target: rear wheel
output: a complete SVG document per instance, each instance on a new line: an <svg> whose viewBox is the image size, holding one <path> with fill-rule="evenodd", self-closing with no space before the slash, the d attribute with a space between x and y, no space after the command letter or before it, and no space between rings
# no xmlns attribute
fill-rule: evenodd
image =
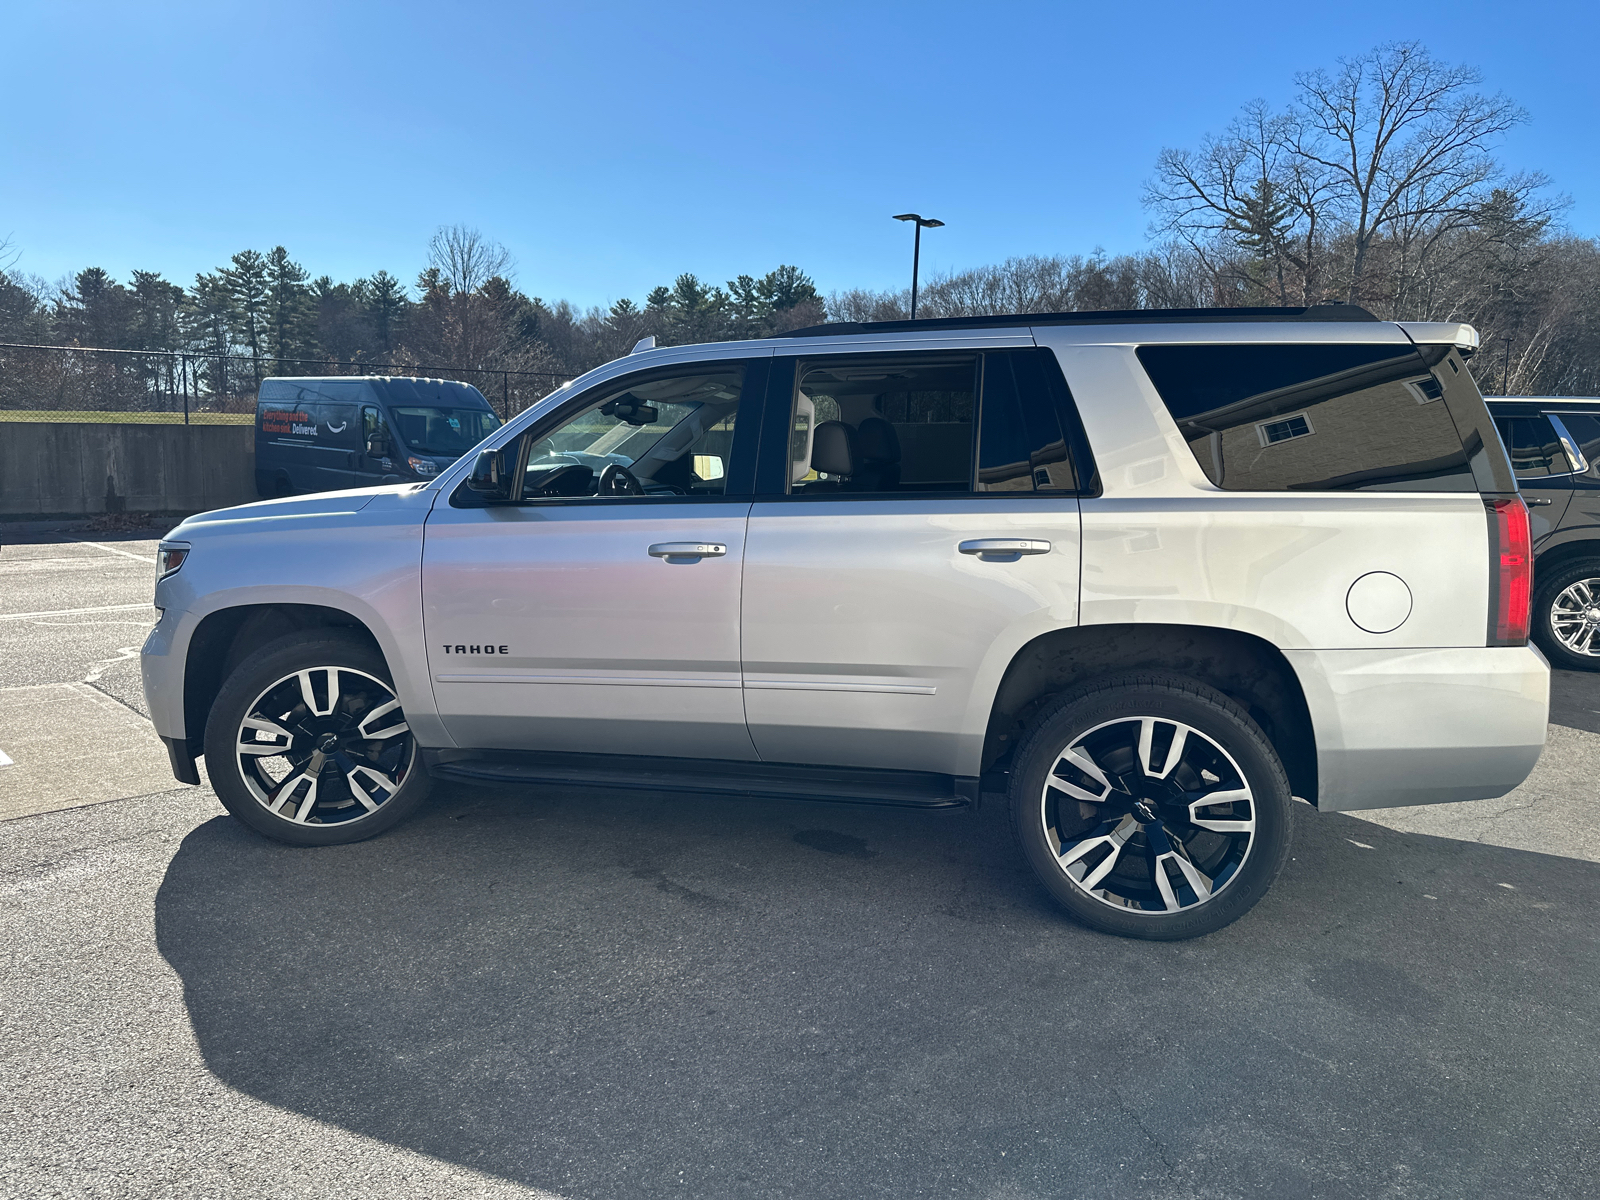
<svg viewBox="0 0 1600 1200"><path fill-rule="evenodd" d="M1560 564L1538 579L1532 607L1533 638L1554 666L1579 670L1600 671L1600 558L1584 558Z"/></svg>
<svg viewBox="0 0 1600 1200"><path fill-rule="evenodd" d="M205 738L206 771L221 801L235 817L271 838L298 845L329 845L359 841L388 829L415 810L426 798L427 780L419 752L382 657L363 641L348 635L322 633L312 636L296 634L274 641L244 660L223 685L208 719Z"/></svg>
<svg viewBox="0 0 1600 1200"><path fill-rule="evenodd" d="M1181 676L1141 674L1107 680L1061 698L1038 715L1019 750L1011 775L1012 823L1023 852L1045 886L1078 920L1105 933L1164 941L1202 936L1232 923L1256 904L1280 871L1288 852L1291 795L1285 772L1270 743L1242 707L1210 688Z"/></svg>

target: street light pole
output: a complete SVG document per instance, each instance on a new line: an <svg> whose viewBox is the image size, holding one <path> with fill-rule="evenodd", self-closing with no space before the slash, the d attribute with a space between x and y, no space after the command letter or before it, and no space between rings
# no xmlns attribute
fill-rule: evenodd
<svg viewBox="0 0 1600 1200"><path fill-rule="evenodd" d="M922 228L942 227L945 223L939 220L924 218L917 214L910 213L893 216L895 220L914 222L914 252L911 297L911 320L916 319L919 268L920 258L920 234Z"/></svg>

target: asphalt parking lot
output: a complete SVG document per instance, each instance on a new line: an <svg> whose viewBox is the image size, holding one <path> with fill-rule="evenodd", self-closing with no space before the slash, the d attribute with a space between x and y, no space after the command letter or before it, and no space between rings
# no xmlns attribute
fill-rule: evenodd
<svg viewBox="0 0 1600 1200"><path fill-rule="evenodd" d="M0 946L0 1196L230 1196L891 1197L1594 1196L1600 1149L1600 676L1558 675L1549 748L1530 782L1506 799L1351 817L1298 807L1294 859L1260 908L1232 928L1197 942L1155 946L1091 934L1058 913L1015 854L1000 811L955 815L618 793L440 787L419 820L350 848L299 851L262 840L228 818L207 789L175 786L142 714L136 654L152 616L153 539L58 533L11 539L0 551L0 753Z"/></svg>

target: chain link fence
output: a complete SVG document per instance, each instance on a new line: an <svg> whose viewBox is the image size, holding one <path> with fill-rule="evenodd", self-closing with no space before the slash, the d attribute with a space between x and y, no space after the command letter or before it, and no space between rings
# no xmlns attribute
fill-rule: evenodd
<svg viewBox="0 0 1600 1200"><path fill-rule="evenodd" d="M0 344L0 422L104 422L178 424L253 424L258 390L262 379L286 376L322 377L376 375L410 376L456 380L476 386L504 421L558 388L569 376L554 372L503 370L417 363L373 363L207 354L182 351L142 351L70 346Z"/></svg>

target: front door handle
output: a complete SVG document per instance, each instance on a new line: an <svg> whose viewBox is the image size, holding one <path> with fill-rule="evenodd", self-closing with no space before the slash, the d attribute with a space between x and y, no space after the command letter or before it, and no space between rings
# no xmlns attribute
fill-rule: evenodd
<svg viewBox="0 0 1600 1200"><path fill-rule="evenodd" d="M692 542L670 542L650 545L647 552L650 556L664 559L716 557L727 555L727 545L718 543Z"/></svg>
<svg viewBox="0 0 1600 1200"><path fill-rule="evenodd" d="M1049 553L1052 547L1050 541L1037 539L987 538L959 542L958 549L962 554L976 555L985 560L1013 560L1019 556Z"/></svg>

